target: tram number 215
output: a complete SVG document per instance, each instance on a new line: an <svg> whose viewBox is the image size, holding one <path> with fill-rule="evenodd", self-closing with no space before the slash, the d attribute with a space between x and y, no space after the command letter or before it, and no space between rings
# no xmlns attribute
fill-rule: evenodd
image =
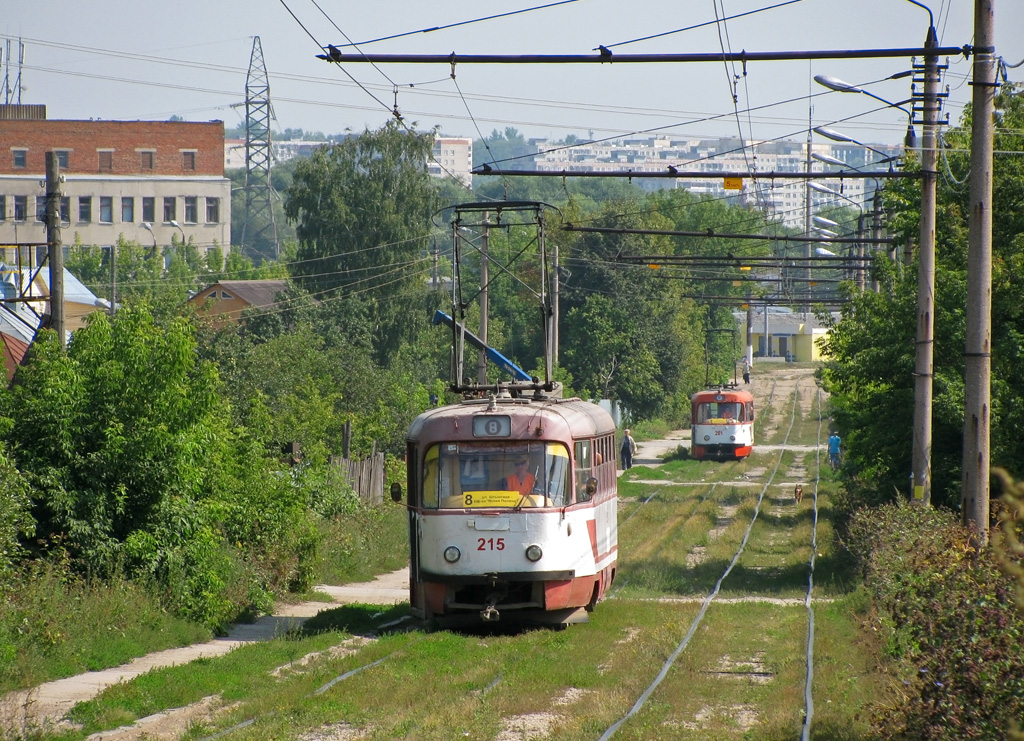
<svg viewBox="0 0 1024 741"><path fill-rule="evenodd" d="M478 538L478 551L483 551L492 550L503 551L505 548L505 538Z"/></svg>

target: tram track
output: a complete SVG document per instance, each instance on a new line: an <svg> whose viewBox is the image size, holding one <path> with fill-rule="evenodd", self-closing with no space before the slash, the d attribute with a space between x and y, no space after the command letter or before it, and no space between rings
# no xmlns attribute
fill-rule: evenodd
<svg viewBox="0 0 1024 741"><path fill-rule="evenodd" d="M344 654L327 649L310 658L302 670L284 671L269 692L254 692L235 707L224 706L204 727L205 738L385 739L403 737L418 739L480 738L501 741L538 741L552 738L593 741L618 723L613 732L618 739L740 738L752 728L774 729L772 737L794 738L815 719L811 690L814 679L814 557L817 552L818 454L797 472L801 454L781 450L756 453L745 468L713 463L678 469L689 483L662 481L636 496L635 506L620 514L621 569L609 599L599 604L590 624L559 631L453 633L448 631L429 632L387 619L374 628L373 639ZM777 550L799 540L804 567L778 566ZM786 408L791 420L811 385L800 379ZM794 476L804 481L805 501L799 511L787 495ZM737 634L735 627L754 619L764 635ZM802 600L791 583L796 570L802 571L806 587ZM778 406L781 386L772 383L769 392ZM821 442L820 396L815 446ZM646 699L631 716L624 716L646 692ZM782 442L788 446L794 427L791 423ZM704 561L694 558L696 548L704 548ZM804 519L814 523L808 538ZM771 688L793 685L785 694ZM725 547L733 562L726 568ZM771 417L767 402L761 412Z"/></svg>
<svg viewBox="0 0 1024 741"><path fill-rule="evenodd" d="M742 558L758 519L762 515L765 501L780 475L786 453L780 451L776 457L771 472L759 490L741 542L728 566L718 579L712 592L702 600L700 610L691 623L686 635L666 661L654 681L650 683L628 713L606 729L600 739L609 739L650 699L698 630L712 604L716 600L726 579ZM699 510L698 505L712 499L717 490L728 485L724 482L716 481L702 487L696 503L675 514L663 524L661 537L645 544L645 549L635 549L635 555L665 547L666 543L676 539L683 524ZM812 679L813 613L811 594L813 587L813 562L816 545L816 534L811 539L812 544L808 590L803 603L810 616L806 649L806 681L805 686L804 729L809 729L813 708L810 689ZM533 715L511 717L505 727L534 728L520 735L501 735L497 738L553 738L547 732L557 726L558 721L545 714ZM507 676L516 674L513 666L506 664L497 667L473 693L480 699L501 692L501 688L509 682ZM318 695L331 691L335 685L362 672L376 669L391 658L407 652L408 645L394 653L349 669L318 689L314 694ZM628 637L613 642L588 640L591 657L603 656L599 666L610 666L616 663L616 647L624 640L631 642L639 639ZM640 512L650 513L645 507L656 500L665 500L667 491L680 485L673 484L656 489L640 501L622 521L620 527L641 521L632 519ZM817 465L810 493L815 527L817 522ZM799 400L798 391L794 396L790 413L790 423L783 445L788 441ZM745 671L745 676L771 680L772 672L755 670ZM618 598L618 591L628 583L628 568L620 577L623 581L610 596ZM733 604L758 597L723 599L723 603ZM227 730L243 732L254 721L250 721ZM722 670L710 674L728 678L734 672ZM512 664L518 664L525 659L518 655ZM429 634L419 640L430 642L433 636ZM820 412L818 437L820 443Z"/></svg>
<svg viewBox="0 0 1024 741"><path fill-rule="evenodd" d="M771 475L759 492L754 510L739 546L725 570L717 580L711 592L705 597L697 614L683 638L662 665L661 669L627 713L607 728L598 741L607 741L612 738L622 725L639 712L665 678L682 652L686 649L704 618L710 606L719 593L722 585L742 556L760 512L765 493L773 482L784 457L780 454L777 459ZM787 441L795 420L799 396L795 393L790 414L790 423L784 442ZM773 384L770 398L774 396L775 385Z"/></svg>

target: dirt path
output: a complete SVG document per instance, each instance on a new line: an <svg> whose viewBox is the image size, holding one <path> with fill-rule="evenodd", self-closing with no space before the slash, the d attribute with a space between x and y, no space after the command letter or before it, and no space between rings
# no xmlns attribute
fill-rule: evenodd
<svg viewBox="0 0 1024 741"><path fill-rule="evenodd" d="M60 720L77 703L91 699L109 686L130 680L152 669L187 663L197 659L223 655L241 645L272 639L300 625L308 618L323 610L354 603L390 605L408 601L408 567L367 582L340 586L318 585L315 590L331 596L331 601L304 602L284 605L253 623L234 625L226 636L205 643L165 650L137 658L126 664L114 668L82 674L50 682L28 690L10 693L0 699L0 735L12 732L19 734L29 729L49 728L56 730L70 727ZM176 738L185 729L181 727L183 711L191 718L198 708L185 708L144 719L131 728L139 733L125 735L125 729L99 734L93 740L139 738L142 733L147 739Z"/></svg>

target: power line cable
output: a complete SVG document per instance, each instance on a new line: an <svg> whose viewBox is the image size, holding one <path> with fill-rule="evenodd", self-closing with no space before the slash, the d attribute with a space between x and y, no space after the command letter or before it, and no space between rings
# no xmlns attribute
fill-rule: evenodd
<svg viewBox="0 0 1024 741"><path fill-rule="evenodd" d="M428 33L486 21L535 11L575 2L579 0L560 0L559 2L555 2L544 5L482 17L470 20L457 22L444 25L409 31L359 42L362 46L412 35ZM342 46L357 46L353 42Z"/></svg>
<svg viewBox="0 0 1024 741"><path fill-rule="evenodd" d="M716 25L720 22L717 18L713 21L709 21L678 29L620 42L605 45L605 48L614 48L620 46L631 44L680 33L711 25ZM801 0L788 0L777 4L731 16L720 20L731 20L766 11L803 1Z"/></svg>
<svg viewBox="0 0 1024 741"><path fill-rule="evenodd" d="M285 0L279 0L280 3L293 18L300 27L321 50L326 49L306 27L290 8ZM381 101L360 82L338 63L338 68L354 83L362 90L374 100L386 109L390 110L386 104Z"/></svg>

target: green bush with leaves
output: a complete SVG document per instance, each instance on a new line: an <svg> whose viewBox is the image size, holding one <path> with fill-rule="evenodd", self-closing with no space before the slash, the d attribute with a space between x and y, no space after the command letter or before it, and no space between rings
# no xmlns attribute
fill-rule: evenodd
<svg viewBox="0 0 1024 741"><path fill-rule="evenodd" d="M883 706L877 713L877 725L884 738L927 739L974 738L1003 738L1014 721L1024 717L1024 657L1020 649L1024 634L1024 618L1013 606L1013 579L1000 571L995 552L987 548L976 553L970 545L970 534L950 512L900 503L861 510L851 519L848 545L852 553L860 555L866 584L878 610L877 621L889 653L900 669L899 684L894 690L901 700Z"/></svg>
<svg viewBox="0 0 1024 741"><path fill-rule="evenodd" d="M34 522L30 513L29 488L0 443L0 604L15 572L15 568L23 553L20 538L32 536L34 529Z"/></svg>
<svg viewBox="0 0 1024 741"><path fill-rule="evenodd" d="M30 361L19 369L12 389L0 396L0 419L5 419L13 459L29 485L40 546L57 543L70 554L72 565L84 574L113 575L124 569L149 581L176 613L218 628L242 613L268 607L272 593L308 580L317 544L304 493L234 422L214 364L198 359L192 326L180 317L159 325L145 310L123 310L113 319L94 313L88 326L76 332L66 353L52 332L43 332L34 344Z"/></svg>

